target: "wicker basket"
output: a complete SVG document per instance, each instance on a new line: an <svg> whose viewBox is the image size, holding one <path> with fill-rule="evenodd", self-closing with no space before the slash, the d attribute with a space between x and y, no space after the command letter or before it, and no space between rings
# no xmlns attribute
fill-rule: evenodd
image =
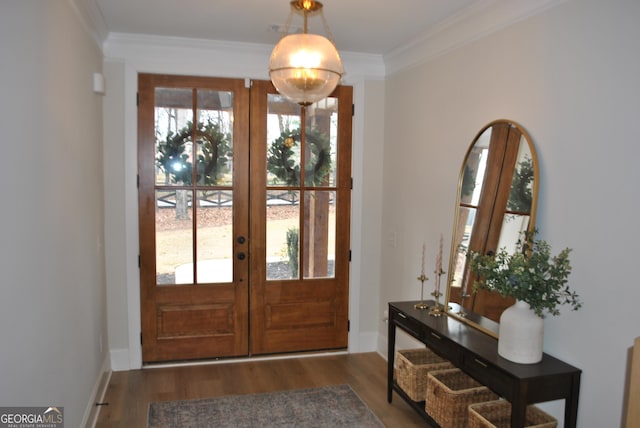
<svg viewBox="0 0 640 428"><path fill-rule="evenodd" d="M400 350L396 352L396 361L395 374L396 380L401 389L414 401L424 401L426 396L427 374L431 371L453 368L453 365L447 360L440 357L429 349L424 348L422 349L416 349Z"/></svg>
<svg viewBox="0 0 640 428"><path fill-rule="evenodd" d="M425 410L442 428L462 428L467 426L469 404L497 400L498 396L490 390L463 372L459 369L446 370L431 372L428 376Z"/></svg>
<svg viewBox="0 0 640 428"><path fill-rule="evenodd" d="M511 408L511 404L507 401L501 400L482 403L480 403L469 406L469 411L468 428L510 428ZM557 420L544 412L534 405L527 406L525 428L556 428L557 424Z"/></svg>

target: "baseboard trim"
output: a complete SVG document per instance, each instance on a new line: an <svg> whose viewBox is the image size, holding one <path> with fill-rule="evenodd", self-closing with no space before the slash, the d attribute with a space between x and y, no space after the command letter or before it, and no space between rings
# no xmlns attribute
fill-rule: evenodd
<svg viewBox="0 0 640 428"><path fill-rule="evenodd" d="M377 339L378 335L377 332L367 332L363 333L361 332L358 336L358 347L355 352L361 353L368 352L372 352L376 351L377 343Z"/></svg>
<svg viewBox="0 0 640 428"><path fill-rule="evenodd" d="M378 346L376 350L386 361L388 357L387 353L388 347L388 340L386 335L379 334L378 339Z"/></svg>
<svg viewBox="0 0 640 428"><path fill-rule="evenodd" d="M240 357L234 357L217 359L197 360L181 362L156 363L146 364L143 365L142 369L150 369L167 368L189 366L195 366L221 364L229 364L251 362L277 360L281 360L299 358L307 358L340 355L347 355L349 352L342 350L337 350L335 351L313 352L297 353L270 355L264 356Z"/></svg>
<svg viewBox="0 0 640 428"><path fill-rule="evenodd" d="M89 402L87 403L81 425L82 427L93 428L96 424L100 409L97 403L102 403L108 386L112 371L111 370L109 355L107 354L104 359L102 366L91 393Z"/></svg>
<svg viewBox="0 0 640 428"><path fill-rule="evenodd" d="M114 349L110 351L111 370L116 371L127 371L132 368L130 362L129 353L129 349Z"/></svg>

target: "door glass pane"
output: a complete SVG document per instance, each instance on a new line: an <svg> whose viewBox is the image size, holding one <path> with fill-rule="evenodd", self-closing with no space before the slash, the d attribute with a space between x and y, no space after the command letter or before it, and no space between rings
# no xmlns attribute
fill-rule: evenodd
<svg viewBox="0 0 640 428"><path fill-rule="evenodd" d="M306 111L306 129L304 142L305 176L305 186L309 187L328 186L335 186L337 159L337 126L338 100L334 98L326 98L308 107Z"/></svg>
<svg viewBox="0 0 640 428"><path fill-rule="evenodd" d="M300 185L300 161L301 139L300 133L301 115L301 107L276 94L268 94L267 136L267 185L272 186L282 186L295 187Z"/></svg>
<svg viewBox="0 0 640 428"><path fill-rule="evenodd" d="M484 133L468 155L463 174L463 178L460 191L461 199L461 203L474 205L478 205L486 170L486 166L488 155L488 147L482 144L484 141Z"/></svg>
<svg viewBox="0 0 640 428"><path fill-rule="evenodd" d="M456 255L454 260L454 264L450 279L452 287L461 287L463 283L463 276L465 275L464 268L466 264L466 259L470 242L470 236L474 225L477 209L475 208L469 208L461 206L459 209L458 225L456 235Z"/></svg>
<svg viewBox="0 0 640 428"><path fill-rule="evenodd" d="M497 248L500 249L505 249L510 255L518 249L517 242L524 237L524 233L528 230L530 217L529 215L514 214L504 213L500 236Z"/></svg>
<svg viewBox="0 0 640 428"><path fill-rule="evenodd" d="M192 89L170 88L155 88L155 131L156 141L155 148L156 170L156 185L180 185L191 184L193 138L192 122L193 120Z"/></svg>
<svg viewBox="0 0 640 428"><path fill-rule="evenodd" d="M232 218L233 210L231 202L232 196L232 191L212 190L210 191L198 191L196 243L197 247L197 280L198 284L207 283L228 283L233 281L233 251Z"/></svg>
<svg viewBox="0 0 640 428"><path fill-rule="evenodd" d="M304 201L304 265L303 270L305 278L319 278L334 277L335 245L336 236L335 196L335 191L306 191Z"/></svg>
<svg viewBox="0 0 640 428"><path fill-rule="evenodd" d="M156 258L158 284L185 284L232 282L232 182L232 157L233 92L186 88L156 88L155 93L156 177L158 213L156 223ZM190 190L182 188L170 189L175 186L191 186Z"/></svg>
<svg viewBox="0 0 640 428"><path fill-rule="evenodd" d="M267 192L266 222L266 258L267 280L299 279L299 243L300 207L299 203L300 197L299 192L295 191L271 190Z"/></svg>
<svg viewBox="0 0 640 428"><path fill-rule="evenodd" d="M511 185L509 198L507 206L507 210L525 213L531 213L534 178L534 167L531 153L525 137L523 136L519 145L519 149L515 167L514 174Z"/></svg>
<svg viewBox="0 0 640 428"><path fill-rule="evenodd" d="M233 155L232 151L233 145L232 135L233 121L233 92L198 89L197 94L198 103L196 136L197 181L198 185L203 186L223 185L230 186L232 182L231 174L233 161Z"/></svg>
<svg viewBox="0 0 640 428"><path fill-rule="evenodd" d="M156 280L158 285L179 284L186 284L193 283L193 250L192 243L193 229L191 204L192 198L192 192L188 190L178 189L174 190L156 190L156 213L155 217L156 249Z"/></svg>

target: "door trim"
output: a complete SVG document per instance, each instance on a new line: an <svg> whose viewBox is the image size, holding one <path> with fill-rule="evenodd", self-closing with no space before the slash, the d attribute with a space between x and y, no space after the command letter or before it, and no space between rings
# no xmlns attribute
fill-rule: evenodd
<svg viewBox="0 0 640 428"><path fill-rule="evenodd" d="M143 68L127 61L127 66L112 72L115 83L120 77L122 84L107 93L107 98L116 97L105 104L105 113L109 118L108 122L115 130L104 142L110 145L108 156L123 159L121 165L123 177L121 190L123 194L120 208L122 212L111 221L121 221L124 229L116 231L122 234L122 254L115 250L117 258L110 263L115 270L121 270L121 277L108 281L110 299L124 308L117 314L123 318L123 328L116 331L110 339L115 346L111 345L108 358L111 369L115 371L140 369L147 366L142 364L142 351L140 341L141 324L140 313L140 283L138 267L138 242L137 149L137 109L136 105L137 75ZM352 257L350 277L349 304L350 327L348 352L375 352L386 349L386 340L377 329L370 331L361 331L360 324L361 312L357 303L362 299L363 261L363 239L361 230L352 224L351 231ZM358 109L353 120L353 142L352 173L354 181L352 192L352 219L361 219L364 205L368 205L361 186L365 175L363 162L365 125L367 119L374 120L379 117L379 111L374 108ZM359 83L354 85L354 102L358 105L365 105L365 95L380 96L376 89L366 90L365 85ZM144 71L161 73L166 71L167 67L145 66ZM192 73L201 73L202 69L191 69L187 70Z"/></svg>

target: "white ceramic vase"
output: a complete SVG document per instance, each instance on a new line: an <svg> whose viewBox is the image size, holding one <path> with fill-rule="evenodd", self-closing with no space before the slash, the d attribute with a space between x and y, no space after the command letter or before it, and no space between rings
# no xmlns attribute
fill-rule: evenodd
<svg viewBox="0 0 640 428"><path fill-rule="evenodd" d="M500 318L498 349L498 354L504 358L513 362L525 364L533 364L541 361L543 353L543 319L537 315L530 307L528 303L517 300L515 304L504 310Z"/></svg>

